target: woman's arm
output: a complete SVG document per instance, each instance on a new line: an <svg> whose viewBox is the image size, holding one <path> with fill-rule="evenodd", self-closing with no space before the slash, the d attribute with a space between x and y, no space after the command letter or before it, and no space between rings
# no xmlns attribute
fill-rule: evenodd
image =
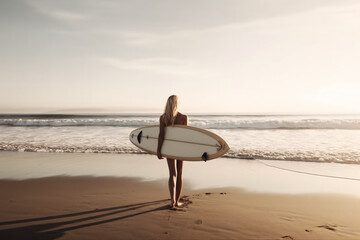
<svg viewBox="0 0 360 240"><path fill-rule="evenodd" d="M188 116L187 115L183 115L185 116L184 125L188 125Z"/></svg>
<svg viewBox="0 0 360 240"><path fill-rule="evenodd" d="M158 138L158 142L157 155L159 159L162 159L163 158L161 154L161 149L163 144L165 133L165 126L163 121L162 120L162 115L160 118L159 134Z"/></svg>

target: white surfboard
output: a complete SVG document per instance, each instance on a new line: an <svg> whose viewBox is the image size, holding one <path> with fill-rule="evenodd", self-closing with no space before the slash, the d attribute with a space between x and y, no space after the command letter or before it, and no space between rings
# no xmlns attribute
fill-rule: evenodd
<svg viewBox="0 0 360 240"><path fill-rule="evenodd" d="M175 125L173 126L169 126L165 128L165 137L161 151L163 157L181 160L196 161L205 161L217 158L225 154L230 149L227 143L219 136L209 131L194 127L182 125ZM147 126L136 129L131 132L129 138L134 145L151 154L157 154L158 139L159 131L159 125L154 126Z"/></svg>

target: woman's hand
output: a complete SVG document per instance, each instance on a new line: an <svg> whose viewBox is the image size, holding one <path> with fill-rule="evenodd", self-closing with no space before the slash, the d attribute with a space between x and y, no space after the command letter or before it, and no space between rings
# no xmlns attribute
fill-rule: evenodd
<svg viewBox="0 0 360 240"><path fill-rule="evenodd" d="M157 152L157 155L158 159L163 159L162 154L161 156L161 152Z"/></svg>

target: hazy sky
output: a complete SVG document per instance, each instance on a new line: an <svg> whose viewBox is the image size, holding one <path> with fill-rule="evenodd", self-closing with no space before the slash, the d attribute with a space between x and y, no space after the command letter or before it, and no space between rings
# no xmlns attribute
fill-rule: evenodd
<svg viewBox="0 0 360 240"><path fill-rule="evenodd" d="M176 0L123 0L0 0L0 112L48 112L66 109L93 111L132 112L162 112L167 96L177 94L181 101L180 109L185 113L202 112L360 112L360 1L336 0Z"/></svg>

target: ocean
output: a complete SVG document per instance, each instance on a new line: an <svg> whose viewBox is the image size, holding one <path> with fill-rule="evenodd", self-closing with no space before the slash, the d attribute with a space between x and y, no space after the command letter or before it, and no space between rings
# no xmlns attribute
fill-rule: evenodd
<svg viewBox="0 0 360 240"><path fill-rule="evenodd" d="M360 164L360 115L226 115L221 115L189 114L189 125L206 129L219 135L226 140L231 149L224 157L242 159L275 160L346 163L351 164ZM41 115L4 115L0 116L0 150L24 152L108 153L145 154L129 142L128 136L133 129L143 126L158 124L159 114L78 115L47 114Z"/></svg>

